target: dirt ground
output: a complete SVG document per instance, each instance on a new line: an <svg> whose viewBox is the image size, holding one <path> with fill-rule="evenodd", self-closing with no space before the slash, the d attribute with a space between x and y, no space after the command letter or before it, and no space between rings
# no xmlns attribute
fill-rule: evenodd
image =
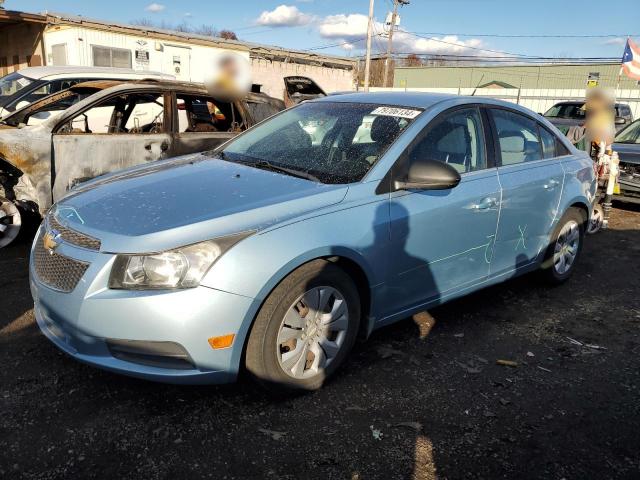
<svg viewBox="0 0 640 480"><path fill-rule="evenodd" d="M612 230L588 238L575 276L566 285L549 289L530 275L492 287L379 331L355 349L348 364L323 391L285 400L272 399L245 382L231 386L177 387L131 379L84 366L61 353L38 332L34 320L27 275L28 244L22 243L0 251L0 478L208 478L427 479L437 478L640 479L640 208L619 206L613 213ZM498 365L497 359L516 361L516 367Z"/></svg>

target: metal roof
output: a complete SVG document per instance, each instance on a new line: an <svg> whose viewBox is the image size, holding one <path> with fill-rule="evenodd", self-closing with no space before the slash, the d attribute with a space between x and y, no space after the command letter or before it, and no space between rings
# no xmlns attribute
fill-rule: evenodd
<svg viewBox="0 0 640 480"><path fill-rule="evenodd" d="M356 60L350 58L289 49L236 40L232 40L184 32L163 29L151 26L140 26L93 19L75 15L51 12L46 12L47 22L51 25L75 25L92 28L158 39L164 39L208 46L249 52L252 57L257 58L263 57L270 58L286 58L299 62L319 64L348 69L355 67Z"/></svg>
<svg viewBox="0 0 640 480"><path fill-rule="evenodd" d="M131 69L103 67L64 66L40 66L38 67L27 67L19 70L20 74L29 78L38 80L44 78L52 76L63 75L75 76L82 75L128 76L141 79L146 78L159 78L170 79L174 76L152 71L138 71Z"/></svg>

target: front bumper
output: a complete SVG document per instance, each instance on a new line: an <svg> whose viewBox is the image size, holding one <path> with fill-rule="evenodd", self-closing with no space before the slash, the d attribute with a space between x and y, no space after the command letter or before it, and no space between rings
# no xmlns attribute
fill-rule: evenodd
<svg viewBox="0 0 640 480"><path fill-rule="evenodd" d="M63 243L55 252L91 264L73 291L69 293L57 291L44 284L35 273L33 254L30 263L31 290L34 301L36 320L43 334L59 348L79 361L110 371L144 379L170 383L191 384L224 383L234 381L238 373L244 340L256 308L254 299L205 287L173 291L128 291L107 289L106 284L114 255L87 251ZM190 366L186 368L163 367L115 358L109 347L109 341L168 342L179 345L188 354ZM208 343L209 337L236 334L231 347L214 350Z"/></svg>

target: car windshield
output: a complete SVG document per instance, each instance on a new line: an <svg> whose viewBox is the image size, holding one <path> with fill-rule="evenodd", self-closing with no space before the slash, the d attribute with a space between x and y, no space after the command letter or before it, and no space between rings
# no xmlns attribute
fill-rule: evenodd
<svg viewBox="0 0 640 480"><path fill-rule="evenodd" d="M629 143L640 144L640 121L636 121L618 133L615 138L615 143Z"/></svg>
<svg viewBox="0 0 640 480"><path fill-rule="evenodd" d="M249 164L258 168L270 169L330 184L352 183L361 180L387 149L399 136L422 110L414 108L402 108L360 103L324 102L308 102L284 112L248 131L234 140L218 153L224 160Z"/></svg>
<svg viewBox="0 0 640 480"><path fill-rule="evenodd" d="M555 118L574 119L585 119L585 113L582 109L583 104L557 104L550 108L543 116Z"/></svg>
<svg viewBox="0 0 640 480"><path fill-rule="evenodd" d="M0 104L4 104L4 100L30 85L34 80L15 72L0 78Z"/></svg>

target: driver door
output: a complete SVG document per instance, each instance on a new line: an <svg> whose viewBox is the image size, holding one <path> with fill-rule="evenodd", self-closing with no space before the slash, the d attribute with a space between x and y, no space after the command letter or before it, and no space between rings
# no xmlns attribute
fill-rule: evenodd
<svg viewBox="0 0 640 480"><path fill-rule="evenodd" d="M57 201L65 195L68 190L77 184L107 173L132 166L165 158L171 150L171 136L168 132L167 94L156 92L143 91L118 95L100 101L74 117L65 119L62 124L58 126L53 135L53 202Z"/></svg>

